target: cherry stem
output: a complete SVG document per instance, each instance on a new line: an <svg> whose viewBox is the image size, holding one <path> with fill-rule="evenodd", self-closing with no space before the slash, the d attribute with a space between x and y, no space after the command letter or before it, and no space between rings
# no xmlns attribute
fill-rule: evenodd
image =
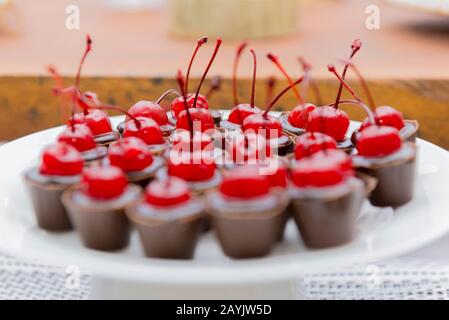
<svg viewBox="0 0 449 320"><path fill-rule="evenodd" d="M124 114L135 122L137 129L139 129L141 128L141 124L139 120L128 112L128 111L120 107L112 105L97 105L89 107L92 109L105 110L114 110L120 112Z"/></svg>
<svg viewBox="0 0 449 320"><path fill-rule="evenodd" d="M193 62L200 47L208 41L208 37L202 37L197 40L197 44L195 49L193 53L189 62L189 63L186 75L185 85L184 89L188 94L188 85L190 73Z"/></svg>
<svg viewBox="0 0 449 320"><path fill-rule="evenodd" d="M222 38L220 36L216 41L215 49L214 49L212 57L211 57L206 69L203 74L199 84L196 92L194 101L193 106L193 108L196 108L198 98L201 87L213 62L217 54L222 42Z"/></svg>
<svg viewBox="0 0 449 320"><path fill-rule="evenodd" d="M190 136L191 136L191 140L193 140L193 123L189 109L187 101L187 95L185 89L185 80L181 70L179 69L176 76L176 79L181 90L181 94L183 99L184 107L186 111L188 119Z"/></svg>
<svg viewBox="0 0 449 320"><path fill-rule="evenodd" d="M86 38L86 47L82 57L79 64L76 76L75 85L75 86L78 90L79 86L80 78L82 68L84 64L86 58L88 54L91 50L92 44L92 40L91 38L87 33Z"/></svg>
<svg viewBox="0 0 449 320"><path fill-rule="evenodd" d="M364 90L367 97L372 110L374 110L376 105L374 101L373 97L370 91L366 81L358 69L352 62L348 61L342 61L346 63L356 75L358 77L359 81L362 86L363 90Z"/></svg>
<svg viewBox="0 0 449 320"><path fill-rule="evenodd" d="M74 105L77 97L76 96L75 92L72 91L74 90L69 90L65 91L63 87L63 82L62 78L57 70L53 66L49 66L47 69L49 73L50 73L56 84L56 86L52 91L53 95L59 95L60 97L60 107L61 119L63 118L62 113L63 115L63 110L65 105L64 100L65 99L63 93L67 93L66 92L70 93L70 98L72 103L69 122L72 132L76 131L75 130L74 124L75 105Z"/></svg>
<svg viewBox="0 0 449 320"><path fill-rule="evenodd" d="M211 84L210 87L205 96L208 100L212 95L213 93L217 91L221 88L222 80L221 76L216 76L211 80Z"/></svg>
<svg viewBox="0 0 449 320"><path fill-rule="evenodd" d="M334 65L330 64L329 66L328 64L328 70L335 75L340 82L341 85L345 87L352 96L358 101L362 101L357 95L355 92L347 83L338 73ZM339 101L335 103L336 106Z"/></svg>
<svg viewBox="0 0 449 320"><path fill-rule="evenodd" d="M251 100L250 104L253 109L255 106L255 88L257 73L257 58L254 50L252 49L250 49L250 51L253 57L253 68L252 83L251 96Z"/></svg>
<svg viewBox="0 0 449 320"><path fill-rule="evenodd" d="M238 101L237 82L237 74L238 66L241 55L243 51L247 46L247 42L242 42L237 48L235 58L234 57L233 69L232 80L233 90L234 106L238 105Z"/></svg>
<svg viewBox="0 0 449 320"><path fill-rule="evenodd" d="M306 100L308 88L309 84L315 96L317 105L322 105L323 101L321 95L320 90L316 82L311 75L311 71L312 67L310 63L306 61L303 57L299 57L298 60L300 63L302 67L304 73L307 80L304 85L304 100Z"/></svg>
<svg viewBox="0 0 449 320"><path fill-rule="evenodd" d="M372 111L369 106L368 106L361 101L357 100L341 100L340 99L339 104L354 104L358 105L363 108L366 113L371 124L375 125L376 124L375 119L375 117ZM334 106L335 104L336 103L331 103L327 105L330 106Z"/></svg>
<svg viewBox="0 0 449 320"><path fill-rule="evenodd" d="M292 79L286 71L285 69L280 62L278 57L271 53L268 53L267 56L268 59L273 62L285 77L290 85L294 84ZM296 87L293 86L293 91L300 105L304 104L304 100L301 95L299 91Z"/></svg>
<svg viewBox="0 0 449 320"><path fill-rule="evenodd" d="M263 114L263 117L266 118L268 117L268 113L277 101L288 91L300 83L304 80L304 76L302 76L294 82L284 89L271 101L270 105L266 109Z"/></svg>
<svg viewBox="0 0 449 320"><path fill-rule="evenodd" d="M160 104L161 101L170 94L173 93L179 97L181 96L177 90L175 89L170 89L166 91L157 99L155 103L158 104Z"/></svg>
<svg viewBox="0 0 449 320"><path fill-rule="evenodd" d="M266 100L265 105L267 108L272 99L274 90L276 83L276 78L272 76L266 80Z"/></svg>
<svg viewBox="0 0 449 320"><path fill-rule="evenodd" d="M349 60L351 60L354 56L361 48L362 44L360 40L359 39L355 39L351 45L351 53L349 57ZM339 102L341 97L343 86L344 85L340 84L335 103L335 108L338 109ZM347 71L350 65L346 64L343 71L342 75L342 79L345 79Z"/></svg>

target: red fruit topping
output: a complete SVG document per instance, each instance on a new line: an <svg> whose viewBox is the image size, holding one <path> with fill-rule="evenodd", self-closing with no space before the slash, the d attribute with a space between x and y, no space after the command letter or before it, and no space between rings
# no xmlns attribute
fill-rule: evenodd
<svg viewBox="0 0 449 320"><path fill-rule="evenodd" d="M181 129L175 131L172 136L173 151L189 151L204 150L208 150L212 151L214 147L213 141L211 137L203 132L195 131L193 135L193 143L191 137L190 132L186 130Z"/></svg>
<svg viewBox="0 0 449 320"><path fill-rule="evenodd" d="M249 133L244 135L240 134L233 135L229 137L231 140L226 142L226 151L234 163L242 164L250 160L264 160L271 155L272 152L270 144L268 144L264 136L254 133Z"/></svg>
<svg viewBox="0 0 449 320"><path fill-rule="evenodd" d="M370 126L357 134L356 141L357 139L357 143L356 147L359 155L369 157L379 157L388 155L400 149L401 145L401 139L398 130L392 127L382 126Z"/></svg>
<svg viewBox="0 0 449 320"><path fill-rule="evenodd" d="M209 111L205 109L196 108L194 109L190 109L188 113L187 110L182 111L178 116L176 124L176 129L184 129L189 131L191 130L196 131L198 130L202 132L214 128L214 121L212 116ZM190 127L189 114L193 124L193 128Z"/></svg>
<svg viewBox="0 0 449 320"><path fill-rule="evenodd" d="M351 157L348 156L344 151L336 149L331 149L329 150L324 150L320 152L314 153L314 157L319 159L322 158L327 158L331 157L336 164L339 164L342 171L345 176L354 176L354 171Z"/></svg>
<svg viewBox="0 0 449 320"><path fill-rule="evenodd" d="M140 125L140 127L137 126L136 121L129 121L125 122L125 127L123 133L123 137L135 137L139 138L144 141L148 145L155 145L164 143L163 134L159 126L153 119L142 117L137 117L136 119Z"/></svg>
<svg viewBox="0 0 449 320"><path fill-rule="evenodd" d="M204 154L200 150L195 152L186 152L178 153L176 157L172 154L168 161L168 166L167 170L169 175L178 177L190 182L205 181L210 179L214 176L216 167L215 163L213 158Z"/></svg>
<svg viewBox="0 0 449 320"><path fill-rule="evenodd" d="M168 176L165 181L157 180L152 182L146 187L145 192L145 199L147 203L153 205L153 206L164 207L174 206L182 204L190 200L191 198L188 186L186 182L180 178Z"/></svg>
<svg viewBox="0 0 449 320"><path fill-rule="evenodd" d="M401 112L400 112L392 107L388 106L382 106L376 108L374 113L375 121L378 126L386 126L393 127L400 130L405 126L404 121ZM371 125L370 121L367 119L365 119L362 124L360 130L362 130L367 127Z"/></svg>
<svg viewBox="0 0 449 320"><path fill-rule="evenodd" d="M179 115L179 113L185 110L184 98L181 96L182 97L177 97L172 103L171 108L173 115L176 119ZM200 94L199 93L197 101L196 108L209 109L209 104L206 97ZM187 99L186 101L189 108L193 108L194 103L195 99L195 95L193 94L189 94L187 95Z"/></svg>
<svg viewBox="0 0 449 320"><path fill-rule="evenodd" d="M269 194L270 185L267 177L260 174L260 170L258 165L243 165L225 174L222 182L220 186L220 190L221 194L227 197L243 200L249 200Z"/></svg>
<svg viewBox="0 0 449 320"><path fill-rule="evenodd" d="M295 159L298 160L316 153L320 151L325 150L336 149L337 145L336 141L331 136L324 134L318 132L314 133L307 132L307 133L297 137L296 141L295 150L294 149L295 155Z"/></svg>
<svg viewBox="0 0 449 320"><path fill-rule="evenodd" d="M63 143L57 143L45 148L42 154L42 158L39 170L40 173L44 175L67 176L77 175L81 173L83 166L83 162L80 153L73 147L67 144Z"/></svg>
<svg viewBox="0 0 449 320"><path fill-rule="evenodd" d="M243 122L243 131L246 133L253 132L258 134L262 134L264 136L268 139L280 137L282 134L282 126L280 122L277 118L270 116L264 116L264 114L258 113L248 116Z"/></svg>
<svg viewBox="0 0 449 320"><path fill-rule="evenodd" d="M311 132L319 132L324 133L332 137L337 141L344 141L350 122L348 115L344 111L328 106L322 106L324 107L319 107L309 113L309 120L306 125L306 131Z"/></svg>
<svg viewBox="0 0 449 320"><path fill-rule="evenodd" d="M247 104L239 104L232 108L229 115L228 120L228 121L233 123L236 124L242 125L243 121L249 116L253 114L259 113L262 111L257 107L251 107L251 105Z"/></svg>
<svg viewBox="0 0 449 320"><path fill-rule="evenodd" d="M337 150L330 150L329 152L323 151L317 153L311 156L297 161L292 169L291 178L295 186L300 187L323 187L335 185L343 181L348 174L348 170L344 168L350 163L350 159L343 151Z"/></svg>
<svg viewBox="0 0 449 320"><path fill-rule="evenodd" d="M94 199L103 200L115 198L123 194L128 184L126 177L122 170L118 167L112 166L92 166L84 169L83 174L81 187L84 193Z"/></svg>
<svg viewBox="0 0 449 320"><path fill-rule="evenodd" d="M93 135L95 136L112 132L112 126L107 113L103 111L96 109L91 109L87 111L87 114L81 113L76 113L71 121L78 124L84 124L88 126L92 132Z"/></svg>
<svg viewBox="0 0 449 320"><path fill-rule="evenodd" d="M57 140L68 144L76 148L80 152L88 151L96 148L96 144L92 132L89 127L83 124L75 124L72 126L67 126L59 135Z"/></svg>
<svg viewBox="0 0 449 320"><path fill-rule="evenodd" d="M146 101L142 100L133 105L128 111L129 114L135 117L144 117L152 119L160 126L168 124L168 119L167 115L165 111L158 103L150 101ZM131 120L127 115L126 120Z"/></svg>
<svg viewBox="0 0 449 320"><path fill-rule="evenodd" d="M143 170L149 166L153 163L153 157L146 144L141 139L134 137L127 137L113 143L109 146L108 155L109 161L111 165L116 166L120 168L125 172L131 172Z"/></svg>
<svg viewBox="0 0 449 320"><path fill-rule="evenodd" d="M308 103L301 105L299 105L293 109L290 113L288 117L288 122L293 126L297 128L300 128L305 129L307 121L308 121L309 113L316 109L316 106L312 104Z"/></svg>
<svg viewBox="0 0 449 320"><path fill-rule="evenodd" d="M268 180L271 187L275 187L284 188L287 186L288 180L288 171L285 162L279 159L280 158L270 157L263 161L260 168L261 170L261 174L266 176Z"/></svg>

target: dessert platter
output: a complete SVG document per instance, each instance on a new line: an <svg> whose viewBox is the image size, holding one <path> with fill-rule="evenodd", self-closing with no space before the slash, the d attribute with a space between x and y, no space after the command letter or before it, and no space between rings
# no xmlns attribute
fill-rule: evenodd
<svg viewBox="0 0 449 320"><path fill-rule="evenodd" d="M335 102L322 103L310 72L312 67L302 59L304 74L296 80L291 78L276 55L269 54L268 59L276 65L289 84L274 97L272 79L267 82L267 102L265 108L255 106L256 53L251 49L254 67L250 104L239 103L236 74L240 56L245 52L246 42L237 47L234 65L234 107L230 110L209 110L208 96L221 87L219 78L213 79L207 94L201 95L200 90L222 42L219 37L196 91L189 94L189 74L197 51L207 42L207 38L199 38L185 76L180 69L176 76L179 88L167 91L156 101L139 101L128 110L102 103L94 92L82 92L79 88L81 67L93 42L89 36L74 85L66 88L54 67L48 69L56 81L53 93L70 113L63 126L38 132L1 146L0 217L0 248L15 256L63 266L74 265L93 276L92 298L286 298L295 296L295 280L304 272L323 270L330 266L358 263L401 254L430 242L449 230L446 193L449 179L448 156L446 151L416 137L419 125L415 120L404 119L399 111L389 106L376 106L363 78L352 60L361 47L361 41L355 40L340 75L334 64L327 67L340 84ZM294 93L299 104L289 112L281 113L270 110L287 91ZM367 105L344 80L350 70L359 77L367 97ZM362 108L368 116L362 123L351 121L341 106ZM309 84L316 95L317 104L307 103L307 88ZM161 101L174 95L168 111L161 106ZM108 117L107 110L121 111L123 116ZM348 91L354 99L341 100L343 90Z"/></svg>

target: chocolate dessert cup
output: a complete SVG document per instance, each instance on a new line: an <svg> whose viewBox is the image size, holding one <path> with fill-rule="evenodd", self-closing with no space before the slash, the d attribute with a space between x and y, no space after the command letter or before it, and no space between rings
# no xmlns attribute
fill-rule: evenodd
<svg viewBox="0 0 449 320"><path fill-rule="evenodd" d="M101 146L106 146L106 147L111 143L115 141L120 137L119 133L115 131L111 131L111 132L98 135L94 136L94 140L96 143L97 144Z"/></svg>
<svg viewBox="0 0 449 320"><path fill-rule="evenodd" d="M82 152L81 153L82 158L86 165L88 165L99 160L103 159L107 154L107 147L102 145L98 145L96 148Z"/></svg>
<svg viewBox="0 0 449 320"><path fill-rule="evenodd" d="M212 224L222 248L225 254L234 258L246 258L259 257L267 255L278 240L285 225L285 216L284 214L285 204L279 195L274 193L263 197L262 199L248 200L228 201L217 192L214 192L207 195L208 211Z"/></svg>
<svg viewBox="0 0 449 320"><path fill-rule="evenodd" d="M358 215L364 199L364 185L362 181L356 178L348 178L347 180L335 186L319 188L304 188L290 187L290 194L292 201L293 215L305 245L310 248L327 248L342 245L350 242L354 238L356 231L356 219Z"/></svg>
<svg viewBox="0 0 449 320"><path fill-rule="evenodd" d="M170 124L165 124L167 125L161 125L159 126L161 130L164 137L169 137L175 129L174 125ZM116 128L118 132L119 132L121 136L123 132L125 127L125 121L123 121L119 123Z"/></svg>
<svg viewBox="0 0 449 320"><path fill-rule="evenodd" d="M133 204L127 207L126 214L136 227L138 231L146 257L173 259L190 259L193 257L198 237L202 227L204 214L204 208L202 204L199 200L191 199L188 203L181 206L157 208L142 201Z"/></svg>
<svg viewBox="0 0 449 320"><path fill-rule="evenodd" d="M210 112L214 122L215 126L218 127L220 126L220 123L222 119L222 112L218 110L214 109L210 109L209 112Z"/></svg>
<svg viewBox="0 0 449 320"><path fill-rule="evenodd" d="M355 146L350 138L345 138L345 139L341 141L337 141L337 149L341 150L345 152L349 155L353 153Z"/></svg>
<svg viewBox="0 0 449 320"><path fill-rule="evenodd" d="M42 175L38 172L38 168L32 168L25 172L23 177L31 198L38 225L41 228L48 231L66 231L72 229L72 225L65 209L61 201L61 197L64 191L68 189L80 181L80 175L64 177L48 176Z"/></svg>
<svg viewBox="0 0 449 320"><path fill-rule="evenodd" d="M282 112L279 118L283 131L285 131L287 134L295 136L298 136L306 132L304 128L299 128L294 126L288 121L289 113L287 112Z"/></svg>
<svg viewBox="0 0 449 320"><path fill-rule="evenodd" d="M276 151L279 156L285 156L288 154L292 153L294 150L294 144L292 138L288 135L284 134L277 138L269 139L266 141L269 142L272 148Z"/></svg>
<svg viewBox="0 0 449 320"><path fill-rule="evenodd" d="M161 157L157 156L153 156L153 162L147 167L142 170L138 171L135 171L125 172L127 178L129 182L137 184L141 186L141 187L145 187L156 175L157 171L164 165L164 161Z"/></svg>
<svg viewBox="0 0 449 320"><path fill-rule="evenodd" d="M401 139L405 142L416 142L417 134L419 129L419 125L418 121L414 120L404 120L404 126L399 132Z"/></svg>
<svg viewBox="0 0 449 320"><path fill-rule="evenodd" d="M398 207L410 201L413 197L416 165L416 144L409 142L405 142L402 146L400 150L388 156L380 158L369 158L356 155L353 158L353 166L359 171L374 177L377 179L377 185L369 197L370 202L375 206L387 206Z"/></svg>
<svg viewBox="0 0 449 320"><path fill-rule="evenodd" d="M101 201L92 199L82 193L80 189L74 188L65 191L62 196L62 201L67 210L76 230L79 234L83 243L87 248L105 251L112 251L121 249L127 246L129 242L131 229L130 224L125 214L125 207L139 198L141 189L137 186L133 185L129 185L123 194L117 198Z"/></svg>

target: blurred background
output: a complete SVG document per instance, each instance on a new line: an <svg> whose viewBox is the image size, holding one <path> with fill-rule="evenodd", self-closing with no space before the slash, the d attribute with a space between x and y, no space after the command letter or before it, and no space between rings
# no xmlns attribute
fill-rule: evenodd
<svg viewBox="0 0 449 320"><path fill-rule="evenodd" d="M232 102L229 80L236 45L242 40L249 40L259 57L257 101L263 108L265 78L272 75L282 78L265 56L268 51L278 55L289 73L296 78L302 73L297 56L303 56L313 64L313 74L317 79L326 101L334 99L336 84L325 67L329 63L338 63L338 59L348 57L351 42L358 37L363 41L363 48L355 60L361 71L368 79L378 105L389 104L401 110L407 118L416 118L421 122L420 136L449 149L449 0L207 0L0 0L0 140L6 140L62 123L57 111L59 103L51 95L52 80L48 78L45 67L50 64L56 66L67 78L67 84L76 72L78 62L83 51L85 34L89 33L93 39L93 48L83 71L82 89L96 91L102 100L128 107L140 99L154 100L164 89L176 86L173 79L178 68L186 68L197 37L210 35L209 44L200 51L192 71L193 79L201 74L211 53L215 37L221 35L225 40L209 75L222 75L225 80L221 91L212 97L212 108L231 108ZM242 99L248 96L250 89L248 80L252 68L250 56L244 54L239 72L242 79L239 89ZM295 106L294 95L287 95L278 105L277 110L288 110ZM350 114L357 120L363 113L350 109ZM11 117L18 121L17 125L9 126Z"/></svg>

